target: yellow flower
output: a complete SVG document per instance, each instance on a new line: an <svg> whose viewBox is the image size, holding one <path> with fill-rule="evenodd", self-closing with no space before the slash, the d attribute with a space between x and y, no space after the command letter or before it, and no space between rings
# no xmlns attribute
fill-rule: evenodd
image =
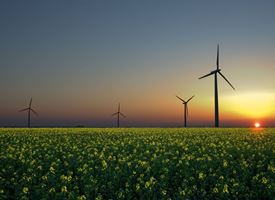
<svg viewBox="0 0 275 200"><path fill-rule="evenodd" d="M214 187L213 190L214 193L218 193L219 191L217 187Z"/></svg>
<svg viewBox="0 0 275 200"><path fill-rule="evenodd" d="M207 155L207 159L208 161L212 161L212 157L208 156Z"/></svg>
<svg viewBox="0 0 275 200"><path fill-rule="evenodd" d="M86 200L86 196L84 195L82 195L78 197L78 200Z"/></svg>
<svg viewBox="0 0 275 200"><path fill-rule="evenodd" d="M136 190L137 192L140 188L140 184L136 184Z"/></svg>
<svg viewBox="0 0 275 200"><path fill-rule="evenodd" d="M66 186L62 186L61 191L62 193L66 193L67 191L67 187Z"/></svg>
<svg viewBox="0 0 275 200"><path fill-rule="evenodd" d="M262 183L265 184L267 184L268 180L264 177L262 179Z"/></svg>
<svg viewBox="0 0 275 200"><path fill-rule="evenodd" d="M50 172L54 174L55 173L55 169L51 166L49 170L50 170Z"/></svg>
<svg viewBox="0 0 275 200"><path fill-rule="evenodd" d="M102 200L103 198L101 194L99 194L96 198L96 200Z"/></svg>
<svg viewBox="0 0 275 200"><path fill-rule="evenodd" d="M27 194L29 191L28 187L23 187L23 191L22 189L23 193Z"/></svg>
<svg viewBox="0 0 275 200"><path fill-rule="evenodd" d="M228 165L228 163L225 159L223 162L223 166L226 168Z"/></svg>
<svg viewBox="0 0 275 200"><path fill-rule="evenodd" d="M226 184L225 184L223 189L223 193L229 193L228 189L228 185Z"/></svg>
<svg viewBox="0 0 275 200"><path fill-rule="evenodd" d="M166 190L162 190L161 192L164 197L167 193L167 191Z"/></svg>
<svg viewBox="0 0 275 200"><path fill-rule="evenodd" d="M179 192L181 196L185 196L186 194L184 190L182 190Z"/></svg>
<svg viewBox="0 0 275 200"><path fill-rule="evenodd" d="M271 172L272 170L272 173L275 173L275 166L269 165L268 164L268 168Z"/></svg>
<svg viewBox="0 0 275 200"><path fill-rule="evenodd" d="M147 181L145 184L145 188L149 188L150 186L150 181Z"/></svg>
<svg viewBox="0 0 275 200"><path fill-rule="evenodd" d="M199 179L204 179L204 174L205 173L201 172L199 174Z"/></svg>
<svg viewBox="0 0 275 200"><path fill-rule="evenodd" d="M153 183L156 179L154 177L150 177L150 182L152 182Z"/></svg>
<svg viewBox="0 0 275 200"><path fill-rule="evenodd" d="M118 194L118 198L120 199L124 197L123 193L120 191Z"/></svg>
<svg viewBox="0 0 275 200"><path fill-rule="evenodd" d="M53 193L55 192L55 188L51 187L53 188L50 188L49 192L52 193Z"/></svg>
<svg viewBox="0 0 275 200"><path fill-rule="evenodd" d="M70 181L72 180L72 176L70 174L68 177L67 175L67 180Z"/></svg>
<svg viewBox="0 0 275 200"><path fill-rule="evenodd" d="M102 162L102 168L104 171L107 167L107 163L104 159Z"/></svg>
<svg viewBox="0 0 275 200"><path fill-rule="evenodd" d="M62 180L66 180L66 176L65 175L61 175L60 178Z"/></svg>

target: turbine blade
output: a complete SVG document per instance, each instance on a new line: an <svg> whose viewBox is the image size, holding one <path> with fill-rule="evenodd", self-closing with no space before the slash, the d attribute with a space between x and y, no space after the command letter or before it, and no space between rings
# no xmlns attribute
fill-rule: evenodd
<svg viewBox="0 0 275 200"><path fill-rule="evenodd" d="M216 63L217 67L217 71L219 68L219 43L217 46L217 59Z"/></svg>
<svg viewBox="0 0 275 200"><path fill-rule="evenodd" d="M118 105L118 112L120 112L120 102Z"/></svg>
<svg viewBox="0 0 275 200"><path fill-rule="evenodd" d="M194 94L192 97L187 100L187 103L192 99L194 98Z"/></svg>
<svg viewBox="0 0 275 200"><path fill-rule="evenodd" d="M177 98L181 100L181 101L185 103L185 101L183 99L176 95Z"/></svg>
<svg viewBox="0 0 275 200"><path fill-rule="evenodd" d="M27 108L23 109L18 111L18 112L22 112L28 110L30 108Z"/></svg>
<svg viewBox="0 0 275 200"><path fill-rule="evenodd" d="M218 72L225 80L231 87L235 90L234 86L230 83L228 79L220 72Z"/></svg>
<svg viewBox="0 0 275 200"><path fill-rule="evenodd" d="M214 74L214 72L210 72L210 73L199 78L200 79L207 77L213 74Z"/></svg>
<svg viewBox="0 0 275 200"><path fill-rule="evenodd" d="M186 115L187 117L189 112L188 111L188 106L186 104Z"/></svg>
<svg viewBox="0 0 275 200"><path fill-rule="evenodd" d="M37 117L38 115L38 113L34 110L31 108L30 109Z"/></svg>
<svg viewBox="0 0 275 200"><path fill-rule="evenodd" d="M119 112L119 114L125 118L127 117L123 114L124 113Z"/></svg>
<svg viewBox="0 0 275 200"><path fill-rule="evenodd" d="M112 116L114 116L118 114L118 112L116 112L111 115Z"/></svg>
<svg viewBox="0 0 275 200"><path fill-rule="evenodd" d="M31 108L32 101L32 97L30 100L29 107Z"/></svg>

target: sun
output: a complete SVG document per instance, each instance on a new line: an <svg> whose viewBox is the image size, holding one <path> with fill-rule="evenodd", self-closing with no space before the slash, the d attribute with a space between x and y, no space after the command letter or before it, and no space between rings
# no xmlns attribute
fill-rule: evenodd
<svg viewBox="0 0 275 200"><path fill-rule="evenodd" d="M255 128L257 128L261 127L261 124L259 122L255 122L254 124Z"/></svg>

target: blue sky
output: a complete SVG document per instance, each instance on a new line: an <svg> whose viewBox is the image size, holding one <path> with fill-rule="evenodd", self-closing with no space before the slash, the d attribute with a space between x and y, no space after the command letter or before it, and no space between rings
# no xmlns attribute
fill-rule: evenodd
<svg viewBox="0 0 275 200"><path fill-rule="evenodd" d="M215 64L217 43L221 44L221 65L224 72L237 89L235 93L220 79L220 98L225 100L221 104L222 120L227 123L243 120L261 120L272 121L274 112L269 105L263 109L270 110L269 114L250 116L236 112L228 107L242 107L242 105L235 105L225 102L233 99L231 94L245 102L246 98L267 94L272 102L275 82L273 76L275 69L274 65L275 45L275 1L269 1L135 1L86 1L11 1L0 1L0 66L1 70L0 79L1 102L0 109L0 125L25 125L25 115L17 112L18 108L24 107L32 96L36 107L41 115L33 121L37 125L66 125L83 124L93 126L113 126L113 119L108 116L116 109L118 101L122 103L122 107L129 116L124 122L125 125L165 125L180 126L182 122L182 107L174 96L178 94L186 98L195 94L197 99L190 108L190 120L196 125L212 125L213 110L213 83L211 79L198 81L198 77L212 70ZM255 107L262 108L262 103L257 100Z"/></svg>

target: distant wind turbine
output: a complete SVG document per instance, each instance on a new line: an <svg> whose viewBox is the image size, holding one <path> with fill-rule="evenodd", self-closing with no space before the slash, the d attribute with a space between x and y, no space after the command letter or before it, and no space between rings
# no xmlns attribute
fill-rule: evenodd
<svg viewBox="0 0 275 200"><path fill-rule="evenodd" d="M184 106L184 127L187 127L187 123L188 109L188 105L187 105L190 100L194 98L194 96L193 96L186 101L185 101L181 98L179 96L175 96L180 100L181 100Z"/></svg>
<svg viewBox="0 0 275 200"><path fill-rule="evenodd" d="M218 81L217 79L218 73L235 91L235 88L233 86L224 75L220 72L221 70L219 64L219 43L217 46L217 55L216 66L216 70L210 72L210 73L199 78L200 79L207 77L211 75L214 75L214 79L215 95L215 127L219 127L219 115L218 98Z"/></svg>
<svg viewBox="0 0 275 200"><path fill-rule="evenodd" d="M37 116L38 116L37 112L33 109L32 109L31 105L32 107L32 98L31 98L29 103L29 107L25 108L26 109L19 110L19 112L28 111L28 128L30 128L31 122L31 112L32 112Z"/></svg>
<svg viewBox="0 0 275 200"><path fill-rule="evenodd" d="M125 117L123 118L127 117L122 113L120 111L120 102L118 105L118 111L112 114L112 116L118 115L117 116L117 126L119 129L120 125L120 116Z"/></svg>

